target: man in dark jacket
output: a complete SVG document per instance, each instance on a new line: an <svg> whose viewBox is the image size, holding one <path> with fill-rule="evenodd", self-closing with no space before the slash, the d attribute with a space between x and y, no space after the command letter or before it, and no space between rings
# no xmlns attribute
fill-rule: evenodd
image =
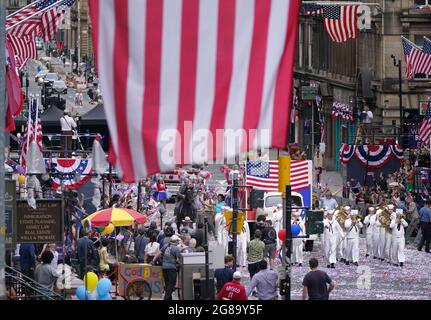
<svg viewBox="0 0 431 320"><path fill-rule="evenodd" d="M223 268L216 269L214 275L216 279L216 285L217 293L219 293L225 284L229 282L233 281L233 277L234 271L232 268L233 266L234 260L232 256L225 256L224 260L225 262L225 267Z"/></svg>
<svg viewBox="0 0 431 320"><path fill-rule="evenodd" d="M94 248L94 243L89 237L90 231L88 234L78 240L77 243L78 258L80 265L81 276L82 278L85 274L85 270L87 266L92 266L96 268L98 267L96 264L96 259L95 259L97 252Z"/></svg>
<svg viewBox="0 0 431 320"><path fill-rule="evenodd" d="M34 244L30 243L24 243L20 245L19 253L20 257L20 268L22 273L33 280L34 277L35 264L36 260L35 248Z"/></svg>
<svg viewBox="0 0 431 320"><path fill-rule="evenodd" d="M196 239L196 247L198 247L203 246L204 242L204 235L205 237L204 230L204 224L201 222L200 221L197 225L197 229L192 237L192 238Z"/></svg>
<svg viewBox="0 0 431 320"><path fill-rule="evenodd" d="M146 233L144 228L139 228L138 232L138 236L135 239L135 247L134 247L136 258L137 256L139 263L144 263L145 249L146 246L149 242L149 238Z"/></svg>

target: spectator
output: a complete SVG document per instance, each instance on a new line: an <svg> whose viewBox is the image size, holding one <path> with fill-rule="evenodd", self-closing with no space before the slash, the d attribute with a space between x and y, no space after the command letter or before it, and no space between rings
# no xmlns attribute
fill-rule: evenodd
<svg viewBox="0 0 431 320"><path fill-rule="evenodd" d="M56 250L56 244L54 243L50 243L52 244L45 244L39 256L38 257L39 261L41 258L43 253L48 250L52 252L54 256L53 260L52 260L51 264L55 271L57 269L58 261L58 253Z"/></svg>
<svg viewBox="0 0 431 320"><path fill-rule="evenodd" d="M248 270L250 274L250 279L253 279L253 277L259 270L259 263L264 257L265 245L263 241L261 240L262 234L261 230L256 230L254 234L254 239L249 242L247 246L247 252Z"/></svg>
<svg viewBox="0 0 431 320"><path fill-rule="evenodd" d="M32 279L34 279L34 273L36 262L35 246L31 243L24 243L20 245L19 253L20 257L20 269L23 274L28 277Z"/></svg>
<svg viewBox="0 0 431 320"><path fill-rule="evenodd" d="M196 244L199 248L199 246L203 246L204 242L205 233L204 232L204 224L201 222L200 221L197 225L197 229L194 234L193 237L196 241Z"/></svg>
<svg viewBox="0 0 431 320"><path fill-rule="evenodd" d="M157 241L156 235L153 232L150 236L149 241L145 248L145 252L144 259L145 263L156 264L157 264L157 260L155 258L159 256L160 245Z"/></svg>
<svg viewBox="0 0 431 320"><path fill-rule="evenodd" d="M215 229L213 219L214 221L214 213L215 205L213 200L211 196L211 194L207 193L204 196L204 217L207 217L208 221L208 232L212 234L214 237L215 233Z"/></svg>
<svg viewBox="0 0 431 320"><path fill-rule="evenodd" d="M338 206L338 204L336 200L334 199L332 194L330 193L332 192L327 192L324 198L321 198L321 207L325 209L326 210L333 210L337 208Z"/></svg>
<svg viewBox="0 0 431 320"><path fill-rule="evenodd" d="M215 272L214 276L216 280L216 287L217 293L219 293L225 284L232 281L233 279L234 270L232 269L234 262L234 261L233 257L228 255L224 259L225 267L223 268L216 269Z"/></svg>
<svg viewBox="0 0 431 320"><path fill-rule="evenodd" d="M180 251L177 245L179 238L175 235L173 235L170 240L169 244L163 247L156 256L155 260L157 260L162 253L163 255L163 259L162 266L163 274L165 285L165 291L164 300L172 300L172 294L174 291L177 279L177 265L180 255Z"/></svg>
<svg viewBox="0 0 431 320"><path fill-rule="evenodd" d="M54 284L58 277L56 270L52 267L51 263L54 257L52 251L47 250L41 255L42 264L38 265L35 272L35 280L40 286L41 291L45 294L47 298L51 296L53 290Z"/></svg>
<svg viewBox="0 0 431 320"><path fill-rule="evenodd" d="M77 125L73 118L70 116L70 112L68 110L64 110L64 116L60 118L60 121L62 133L62 150L63 150L67 149L67 155L72 149L72 140L73 132L77 127Z"/></svg>
<svg viewBox="0 0 431 320"><path fill-rule="evenodd" d="M80 265L80 272L82 279L84 275L86 267L89 265L94 267L97 268L97 266L95 256L97 254L95 250L94 249L94 245L93 240L89 239L90 231L85 236L79 239L77 243L78 249L78 258Z"/></svg>
<svg viewBox="0 0 431 320"><path fill-rule="evenodd" d="M238 272L234 272L233 277L233 281L226 283L220 291L217 296L217 300L247 300L247 297L245 288L241 283L241 273L237 271Z"/></svg>
<svg viewBox="0 0 431 320"><path fill-rule="evenodd" d="M309 300L328 300L330 292L335 288L335 283L324 271L318 270L318 260L315 258L311 258L309 262L311 272L307 273L304 278L302 283L303 287L303 292L302 299L306 300L308 295ZM328 285L329 283L329 289Z"/></svg>
<svg viewBox="0 0 431 320"><path fill-rule="evenodd" d="M256 287L257 290L257 295L260 300L278 300L278 294L277 290L278 284L278 275L276 271L267 268L268 264L266 260L261 260L259 263L259 267L260 271L256 274L254 276L251 280L250 285L247 291L247 297L251 294Z"/></svg>
<svg viewBox="0 0 431 320"><path fill-rule="evenodd" d="M144 228L139 228L138 231L138 235L135 240L135 254L140 264L145 262L145 251L146 247L149 242L149 238L147 236Z"/></svg>
<svg viewBox="0 0 431 320"><path fill-rule="evenodd" d="M262 214L259 214L256 219L256 223L253 232L260 230L263 234L263 230L265 227L266 216Z"/></svg>
<svg viewBox="0 0 431 320"><path fill-rule="evenodd" d="M225 196L223 194L219 194L217 197L217 202L215 206L215 214L221 213L221 208L225 206Z"/></svg>
<svg viewBox="0 0 431 320"><path fill-rule="evenodd" d="M271 270L273 267L275 257L275 253L277 245L276 246L277 238L277 233L273 227L272 225L272 221L271 220L267 220L266 222L266 226L263 230L263 240L265 245L265 249L264 256L269 258Z"/></svg>
<svg viewBox="0 0 431 320"><path fill-rule="evenodd" d="M420 224L422 233L422 237L418 246L418 250L421 251L424 244L425 244L425 252L430 253L431 230L431 201L427 200L425 203L425 207L421 208L419 212L420 216Z"/></svg>

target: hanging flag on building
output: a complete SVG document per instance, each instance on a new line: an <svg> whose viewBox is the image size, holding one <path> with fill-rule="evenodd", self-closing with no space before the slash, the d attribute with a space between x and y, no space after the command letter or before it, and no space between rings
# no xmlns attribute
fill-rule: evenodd
<svg viewBox="0 0 431 320"><path fill-rule="evenodd" d="M411 79L417 74L431 74L431 53L429 43L426 43L426 48L424 41L424 47L427 51L425 52L420 48L406 38L402 36L402 43L404 56L404 60L406 65L406 77Z"/></svg>
<svg viewBox="0 0 431 320"><path fill-rule="evenodd" d="M11 45L13 50L16 64L17 68L21 70L25 65L29 58L30 59L37 60L38 56L38 52L36 46L36 39L28 36L24 36L18 37L7 33L7 38Z"/></svg>
<svg viewBox="0 0 431 320"><path fill-rule="evenodd" d="M177 164L202 163L210 159L230 158L236 154L263 147L286 148L288 144L291 104L293 70L300 4L299 0L279 0L265 1L243 0L215 0L161 1L89 0L95 53L106 115L117 163L117 172L122 172L122 180L126 182L136 181L155 173L174 169ZM228 128L241 131L239 139L243 141L239 149L224 153L226 149L216 141L216 133ZM256 138L264 132L268 134L268 139L264 142ZM198 156L197 139L201 148Z"/></svg>
<svg viewBox="0 0 431 320"><path fill-rule="evenodd" d="M431 109L430 104L429 104L423 120L422 121L420 125L419 134L420 139L425 143L427 144L430 142L431 128Z"/></svg>
<svg viewBox="0 0 431 320"><path fill-rule="evenodd" d="M323 8L323 13L324 23L325 29L328 34L333 42L345 42L351 38L357 38L358 34L357 18L358 18L358 5L324 5Z"/></svg>
<svg viewBox="0 0 431 320"><path fill-rule="evenodd" d="M303 11L305 15L320 15L323 13L323 9L322 5L315 3L304 3L302 6Z"/></svg>
<svg viewBox="0 0 431 320"><path fill-rule="evenodd" d="M38 146L40 151L42 152L42 128L41 121L38 115L38 107L36 99L29 99L29 116L26 129L25 128L22 150L20 157L20 162L21 166L26 167L27 154L29 149L30 143L35 140Z"/></svg>

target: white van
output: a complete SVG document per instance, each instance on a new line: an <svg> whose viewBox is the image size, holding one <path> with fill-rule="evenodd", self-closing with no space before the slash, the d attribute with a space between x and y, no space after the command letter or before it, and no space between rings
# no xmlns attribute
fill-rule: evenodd
<svg viewBox="0 0 431 320"><path fill-rule="evenodd" d="M264 196L264 205L263 207L265 216L269 219L271 219L272 215L278 204L283 204L282 193L278 192L266 192ZM304 207L304 203L302 195L296 192L292 192L292 208L299 207Z"/></svg>

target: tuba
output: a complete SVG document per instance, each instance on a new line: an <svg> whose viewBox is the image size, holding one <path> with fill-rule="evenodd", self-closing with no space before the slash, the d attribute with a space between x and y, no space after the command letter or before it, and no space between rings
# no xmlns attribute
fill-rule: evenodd
<svg viewBox="0 0 431 320"><path fill-rule="evenodd" d="M389 229L389 228L391 221L391 215L385 205L382 206L381 205L378 211L380 212L378 219L382 226Z"/></svg>
<svg viewBox="0 0 431 320"><path fill-rule="evenodd" d="M339 223L340 227L344 230L345 229L344 224L345 226L345 221L348 217L349 216L347 212L344 210L344 206L340 205L335 209L334 213L335 215L335 220Z"/></svg>

